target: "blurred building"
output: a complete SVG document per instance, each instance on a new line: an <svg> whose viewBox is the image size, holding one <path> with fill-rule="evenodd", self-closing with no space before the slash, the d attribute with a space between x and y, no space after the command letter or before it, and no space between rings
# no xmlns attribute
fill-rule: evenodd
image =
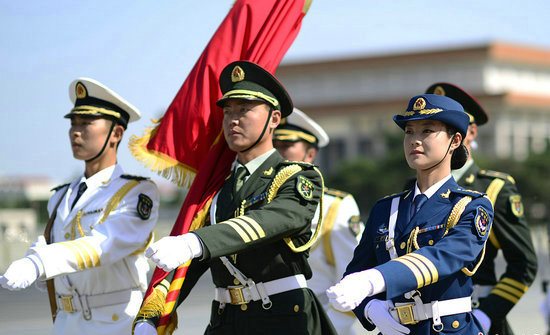
<svg viewBox="0 0 550 335"><path fill-rule="evenodd" d="M384 155L386 150L385 133L399 131L392 121L391 116L404 110L410 97L421 93L434 82L449 82L459 85L476 97L489 113L489 123L480 128L480 151L490 157L524 159L532 152L540 153L544 151L550 138L550 50L506 43L496 42L486 44L443 49L396 53L298 63L285 63L278 68L277 75L291 93L295 106L305 111L323 126L331 137L330 145L320 153L319 164L329 172L335 162L360 156L374 157Z"/></svg>

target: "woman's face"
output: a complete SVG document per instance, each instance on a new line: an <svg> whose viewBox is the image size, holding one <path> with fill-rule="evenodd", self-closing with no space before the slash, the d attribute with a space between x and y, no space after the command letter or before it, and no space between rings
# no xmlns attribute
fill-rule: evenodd
<svg viewBox="0 0 550 335"><path fill-rule="evenodd" d="M425 170L435 166L444 165L442 166L450 165L451 153L460 143L460 138L453 140L453 136L448 134L446 125L440 121L428 120L408 121L405 128L405 133L403 145L405 157L409 166L413 169L418 170ZM442 164L437 164L443 160Z"/></svg>

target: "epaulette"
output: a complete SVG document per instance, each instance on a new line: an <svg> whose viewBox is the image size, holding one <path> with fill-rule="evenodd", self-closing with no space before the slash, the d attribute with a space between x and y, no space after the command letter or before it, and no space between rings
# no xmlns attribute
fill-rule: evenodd
<svg viewBox="0 0 550 335"><path fill-rule="evenodd" d="M349 193L347 192L342 191L334 189L329 188L325 188L324 193L338 198L342 198L342 199L349 195Z"/></svg>
<svg viewBox="0 0 550 335"><path fill-rule="evenodd" d="M299 161L295 161L285 160L280 163L279 162L279 166L298 165L302 167L304 169L312 169L316 166L315 165L310 163Z"/></svg>
<svg viewBox="0 0 550 335"><path fill-rule="evenodd" d="M503 179L503 180L507 180L513 184L515 184L515 179L510 175L506 173L490 170L486 170L484 169L479 171L478 175L487 177Z"/></svg>
<svg viewBox="0 0 550 335"><path fill-rule="evenodd" d="M124 174L120 176L122 178L132 180L136 180L141 181L151 179L148 177L138 176L132 175Z"/></svg>
<svg viewBox="0 0 550 335"><path fill-rule="evenodd" d="M383 200L392 199L394 198L405 194L411 192L410 190L404 190L404 191L392 194L385 196L381 199L379 200Z"/></svg>
<svg viewBox="0 0 550 335"><path fill-rule="evenodd" d="M473 198L477 198L485 195L485 193L480 192L473 190L459 188L454 190L453 189L453 193L458 194L469 196Z"/></svg>
<svg viewBox="0 0 550 335"><path fill-rule="evenodd" d="M63 184L55 187L50 190L51 191L52 191L56 192L65 187L70 185L70 183L65 183L67 184Z"/></svg>

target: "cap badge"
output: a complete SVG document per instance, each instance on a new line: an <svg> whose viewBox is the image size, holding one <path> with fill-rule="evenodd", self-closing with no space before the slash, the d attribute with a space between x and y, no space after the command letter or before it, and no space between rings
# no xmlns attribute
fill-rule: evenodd
<svg viewBox="0 0 550 335"><path fill-rule="evenodd" d="M424 98L419 98L414 102L413 109L414 111L418 111L424 109L426 106L426 102Z"/></svg>
<svg viewBox="0 0 550 335"><path fill-rule="evenodd" d="M245 78L245 73L243 69L239 66L235 66L233 70L232 69L231 78L232 82L239 82L244 80Z"/></svg>
<svg viewBox="0 0 550 335"><path fill-rule="evenodd" d="M433 93L437 95L445 96L446 94L446 93L442 86L436 86Z"/></svg>
<svg viewBox="0 0 550 335"><path fill-rule="evenodd" d="M76 85L75 90L76 96L78 99L82 99L87 97L88 94L87 93L86 87L80 82L79 81Z"/></svg>

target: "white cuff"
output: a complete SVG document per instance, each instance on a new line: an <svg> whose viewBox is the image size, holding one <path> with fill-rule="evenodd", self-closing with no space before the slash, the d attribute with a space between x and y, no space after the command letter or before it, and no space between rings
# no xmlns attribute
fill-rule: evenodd
<svg viewBox="0 0 550 335"><path fill-rule="evenodd" d="M367 270L369 278L371 279L372 289L372 291L371 296L386 291L385 281L383 276L382 274L379 270L372 268L374 269L371 269Z"/></svg>
<svg viewBox="0 0 550 335"><path fill-rule="evenodd" d="M194 258L202 256L203 252L202 248L203 250L202 244L199 238L196 234L192 233L189 233L184 235L184 237L187 243L192 254L193 259Z"/></svg>
<svg viewBox="0 0 550 335"><path fill-rule="evenodd" d="M44 271L44 266L39 256L33 253L32 254L25 256L34 263L37 273L37 278L41 278L44 274L45 270Z"/></svg>

